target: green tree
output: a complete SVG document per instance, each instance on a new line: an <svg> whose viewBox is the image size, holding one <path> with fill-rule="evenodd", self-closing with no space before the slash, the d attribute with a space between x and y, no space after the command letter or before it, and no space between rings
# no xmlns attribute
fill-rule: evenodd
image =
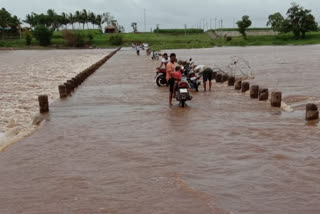
<svg viewBox="0 0 320 214"><path fill-rule="evenodd" d="M35 18L33 14L27 14L26 17L26 19L22 21L30 25L30 28L34 27L36 25Z"/></svg>
<svg viewBox="0 0 320 214"><path fill-rule="evenodd" d="M33 34L36 40L38 40L41 46L48 46L51 42L51 40L53 33L54 32L47 27L43 25L39 25L37 26L36 26L34 31Z"/></svg>
<svg viewBox="0 0 320 214"><path fill-rule="evenodd" d="M105 21L103 22L108 24L106 25L110 25L113 23L111 23L114 18L109 12L106 12L102 14L102 20Z"/></svg>
<svg viewBox="0 0 320 214"><path fill-rule="evenodd" d="M79 26L80 29L81 19L81 12L80 11L76 11L74 17L75 15L75 21L78 22Z"/></svg>
<svg viewBox="0 0 320 214"><path fill-rule="evenodd" d="M102 31L102 25L104 22L102 15L97 15L96 18L95 23L96 21L96 23L99 27L100 31Z"/></svg>
<svg viewBox="0 0 320 214"><path fill-rule="evenodd" d="M76 20L75 16L71 13L69 13L68 17L67 15L68 23L71 24L72 28L73 30L74 28L74 24L76 21Z"/></svg>
<svg viewBox="0 0 320 214"><path fill-rule="evenodd" d="M132 23L131 24L132 29L133 27L133 32L136 33L137 31L137 24L138 23L134 22Z"/></svg>
<svg viewBox="0 0 320 214"><path fill-rule="evenodd" d="M67 15L65 12L62 12L60 18L59 16L59 20L58 18L60 24L65 26L65 30L66 29L69 22Z"/></svg>
<svg viewBox="0 0 320 214"><path fill-rule="evenodd" d="M96 16L93 12L89 12L88 19L91 24L92 24L94 30L94 26L96 23Z"/></svg>
<svg viewBox="0 0 320 214"><path fill-rule="evenodd" d="M89 23L88 22L88 14L86 10L87 9L83 9L83 11L81 13L81 22L83 25L83 31L84 29L85 24Z"/></svg>
<svg viewBox="0 0 320 214"><path fill-rule="evenodd" d="M247 39L246 30L247 28L251 26L252 23L250 19L249 20L249 16L246 15L241 18L243 19L237 22L238 28L238 30L244 38L245 39Z"/></svg>
<svg viewBox="0 0 320 214"><path fill-rule="evenodd" d="M8 25L11 18L11 14L4 8L3 7L0 11L0 27L2 28L6 28Z"/></svg>
<svg viewBox="0 0 320 214"><path fill-rule="evenodd" d="M4 34L5 28L7 28L9 24L11 18L11 14L4 8L3 7L0 11L0 27L2 38L2 39L4 38Z"/></svg>
<svg viewBox="0 0 320 214"><path fill-rule="evenodd" d="M276 12L278 13L271 14L268 18L267 26L271 26L271 27L273 31L281 32L283 31L284 17L280 14L282 13Z"/></svg>
<svg viewBox="0 0 320 214"><path fill-rule="evenodd" d="M302 37L303 39L305 36L306 32L315 31L317 30L317 24L314 17L311 13L311 10L305 9L301 6L295 3L292 3L290 8L289 8L287 12L287 16L285 26L285 30L289 30L293 32L294 35L297 39Z"/></svg>

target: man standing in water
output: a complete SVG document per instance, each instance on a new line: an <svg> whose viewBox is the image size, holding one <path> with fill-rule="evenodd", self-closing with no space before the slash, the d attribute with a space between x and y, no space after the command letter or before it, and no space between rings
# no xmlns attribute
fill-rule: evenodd
<svg viewBox="0 0 320 214"><path fill-rule="evenodd" d="M204 65L199 65L195 67L194 70L197 73L199 73L200 78L202 75L203 79L203 84L204 90L206 93L207 85L208 84L206 84L209 79L209 91L211 91L212 85L213 74L213 70L210 68Z"/></svg>
<svg viewBox="0 0 320 214"><path fill-rule="evenodd" d="M176 63L176 55L175 53L171 53L170 56L170 62L167 63L166 70L166 79L170 87L169 90L169 104L171 107L172 103L172 99L173 91L175 80L172 78L171 73L175 71Z"/></svg>
<svg viewBox="0 0 320 214"><path fill-rule="evenodd" d="M138 43L136 45L136 52L139 57L140 51L140 47Z"/></svg>

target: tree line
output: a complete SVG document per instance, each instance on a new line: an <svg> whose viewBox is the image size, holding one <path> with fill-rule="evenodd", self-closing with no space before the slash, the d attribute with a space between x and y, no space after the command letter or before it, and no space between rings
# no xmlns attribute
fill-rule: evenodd
<svg viewBox="0 0 320 214"><path fill-rule="evenodd" d="M287 33L292 32L296 39L305 38L307 32L316 31L318 30L318 24L315 20L315 17L311 14L311 10L303 8L303 7L295 3L291 3L291 7L287 11L286 16L288 17L284 18L280 12L278 12L270 15L268 18L267 26L271 26L272 30L278 32L283 33ZM242 34L245 39L247 39L246 31L248 27L250 27L252 23L248 15L244 15L241 20L237 22L239 32Z"/></svg>
<svg viewBox="0 0 320 214"><path fill-rule="evenodd" d="M16 32L18 27L21 23L18 17L17 16L13 16L4 8L3 7L0 11L0 29L3 35L4 29L7 29L5 28L10 27L11 31Z"/></svg>
<svg viewBox="0 0 320 214"><path fill-rule="evenodd" d="M42 13L38 14L33 12L27 15L23 22L29 24L31 28L41 25L45 26L53 31L58 30L62 27L67 28L70 26L75 30L75 24L79 24L79 28L86 29L84 28L90 29L89 24L94 28L98 27L102 31L102 24L106 23L107 25L111 25L115 27L119 30L123 32L124 30L124 26L118 24L117 20L108 12L101 14L97 14L93 12L84 9L80 11L76 11L73 13L67 13L63 12L60 14L56 13L53 9L49 9L46 13ZM11 29L15 29L22 24L21 20L16 16L12 16L4 7L0 11L0 27L3 29L10 27Z"/></svg>
<svg viewBox="0 0 320 214"><path fill-rule="evenodd" d="M62 27L66 28L71 25L72 29L76 27L73 25L78 24L84 31L85 27L90 30L89 24L91 24L93 30L96 26L102 30L102 24L107 23L107 25L111 25L117 27L119 30L124 31L124 27L118 24L117 20L108 12L101 14L95 14L94 12L88 11L84 9L80 11L76 11L73 13L68 13L62 12L61 14L57 14L53 9L49 9L46 14L42 13L40 14L32 13L27 15L24 21L25 23L29 24L32 28L38 25L43 25L54 30L58 30Z"/></svg>

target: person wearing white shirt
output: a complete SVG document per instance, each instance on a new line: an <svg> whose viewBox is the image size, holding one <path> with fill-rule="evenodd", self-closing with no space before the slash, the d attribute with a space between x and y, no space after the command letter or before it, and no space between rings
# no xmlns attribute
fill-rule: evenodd
<svg viewBox="0 0 320 214"><path fill-rule="evenodd" d="M165 52L162 56L161 63L159 67L158 68L158 69L163 68L163 65L165 69L167 64L169 61L170 61L168 57L168 54L166 53Z"/></svg>
<svg viewBox="0 0 320 214"><path fill-rule="evenodd" d="M206 87L206 83L209 79L209 91L211 91L212 85L213 74L213 70L207 66L205 65L199 65L194 68L194 72L199 74L200 78L202 75L203 79L203 84L204 90L206 93L207 85Z"/></svg>

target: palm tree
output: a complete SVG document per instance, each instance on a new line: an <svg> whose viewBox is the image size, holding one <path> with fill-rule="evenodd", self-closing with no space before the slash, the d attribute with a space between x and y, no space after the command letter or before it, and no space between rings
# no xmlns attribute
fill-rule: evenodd
<svg viewBox="0 0 320 214"><path fill-rule="evenodd" d="M26 19L22 21L30 25L30 28L34 27L36 23L35 24L35 19L33 14L27 14L26 17Z"/></svg>
<svg viewBox="0 0 320 214"><path fill-rule="evenodd" d="M95 22L99 27L100 30L102 30L102 25L105 21L103 19L102 15L97 15L96 18Z"/></svg>
<svg viewBox="0 0 320 214"><path fill-rule="evenodd" d="M75 19L77 23L78 21L79 27L80 29L81 17L81 12L80 11L76 11L75 14Z"/></svg>
<svg viewBox="0 0 320 214"><path fill-rule="evenodd" d="M93 27L94 30L94 26L96 22L96 15L92 12L90 12L88 18L89 22L92 23Z"/></svg>
<svg viewBox="0 0 320 214"><path fill-rule="evenodd" d="M50 10L47 10L48 21L48 25L55 29L56 27L56 16L55 18L56 14L55 11L52 9L48 9Z"/></svg>
<svg viewBox="0 0 320 214"><path fill-rule="evenodd" d="M74 29L75 17L72 13L69 13L68 17L67 15L68 23L72 25L72 29Z"/></svg>
<svg viewBox="0 0 320 214"><path fill-rule="evenodd" d="M60 24L63 25L65 25L65 29L67 29L68 20L67 16L65 12L62 12L60 20Z"/></svg>
<svg viewBox="0 0 320 214"><path fill-rule="evenodd" d="M107 13L103 13L102 16L102 20L103 18L104 23L107 23L107 25L111 25L112 24L112 20L114 19L113 15L112 17L108 11Z"/></svg>
<svg viewBox="0 0 320 214"><path fill-rule="evenodd" d="M83 9L82 14L82 18L83 28L84 30L84 26L86 23L88 28L88 14L86 10L87 9Z"/></svg>

